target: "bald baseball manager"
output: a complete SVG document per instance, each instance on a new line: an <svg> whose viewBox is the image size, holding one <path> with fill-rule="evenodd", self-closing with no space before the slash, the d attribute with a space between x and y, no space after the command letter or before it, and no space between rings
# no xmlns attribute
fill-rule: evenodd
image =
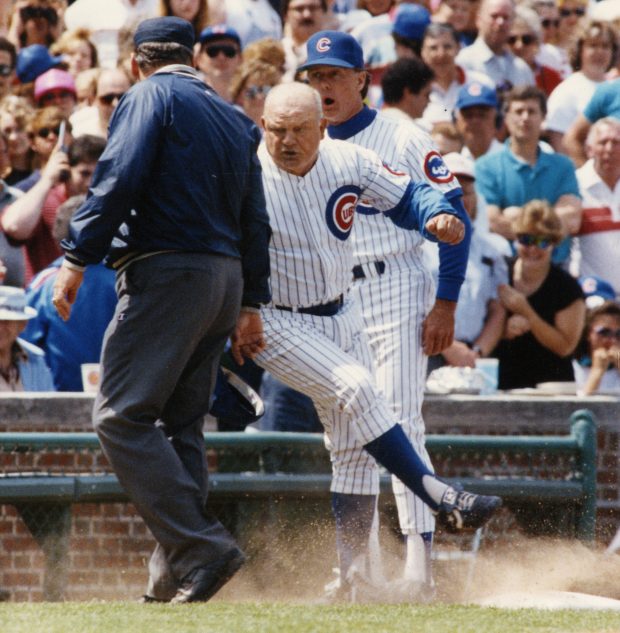
<svg viewBox="0 0 620 633"><path fill-rule="evenodd" d="M275 86L266 98L263 120L264 142L259 149L268 211L273 233L270 246L272 301L259 312L248 315L251 322L237 329L233 337L233 353L238 362L243 362L246 334L264 330L267 346L256 355L255 361L280 380L312 398L326 431L333 465L332 498L338 528L338 503L350 473L340 466L352 441L375 460L365 461L364 480L356 483L378 494L379 479L377 463L382 465L425 502L449 530L474 529L485 523L501 503L501 498L458 491L437 478L420 458L372 376L372 362L359 308L348 296L353 255L350 234L354 231L358 203L371 204L400 228L415 231L434 241L457 243L470 236L468 219L451 205L443 195L425 182L413 182L409 176L391 169L374 152L344 141L323 138L325 127L319 93L302 83ZM354 571L353 559L366 545L357 543L353 540L338 543L341 578L348 581Z"/></svg>
<svg viewBox="0 0 620 633"><path fill-rule="evenodd" d="M191 602L208 600L242 565L245 557L228 532L207 510L207 470L201 424L209 405L221 351L236 323L243 329L247 313L270 299L268 249L270 232L256 151L259 135L257 128L205 86L191 66L194 30L186 20L170 17L141 21L135 33L132 69L141 80L121 98L110 124L108 144L97 166L88 198L72 219L70 237L62 243L66 255L54 288L54 302L62 318L68 318L86 266L104 259L117 271L118 306L103 340L101 386L94 405L94 424L104 451L122 484L158 543L149 565L150 578L145 601ZM246 335L244 351L250 355L262 348L262 334Z"/></svg>

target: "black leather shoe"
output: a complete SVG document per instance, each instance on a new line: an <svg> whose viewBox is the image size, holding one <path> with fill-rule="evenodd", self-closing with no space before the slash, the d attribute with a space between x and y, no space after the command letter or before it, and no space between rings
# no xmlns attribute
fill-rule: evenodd
<svg viewBox="0 0 620 633"><path fill-rule="evenodd" d="M158 603L168 603L169 601L170 600L159 599L154 597L147 594L144 594L138 601L138 602L143 604Z"/></svg>
<svg viewBox="0 0 620 633"><path fill-rule="evenodd" d="M245 562L246 558L241 550L235 548L217 560L207 565L194 569L182 580L181 585L171 603L206 602L229 581Z"/></svg>
<svg viewBox="0 0 620 633"><path fill-rule="evenodd" d="M1 587L0 588L0 601L4 602L9 600L11 595L9 591Z"/></svg>

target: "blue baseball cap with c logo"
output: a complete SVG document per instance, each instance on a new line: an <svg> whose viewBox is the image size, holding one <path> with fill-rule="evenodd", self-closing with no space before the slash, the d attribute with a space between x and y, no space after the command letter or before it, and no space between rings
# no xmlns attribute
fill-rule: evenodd
<svg viewBox="0 0 620 633"><path fill-rule="evenodd" d="M315 66L325 65L353 69L364 69L364 62L362 48L355 38L349 34L331 30L316 32L307 42L307 61L297 70L305 70Z"/></svg>

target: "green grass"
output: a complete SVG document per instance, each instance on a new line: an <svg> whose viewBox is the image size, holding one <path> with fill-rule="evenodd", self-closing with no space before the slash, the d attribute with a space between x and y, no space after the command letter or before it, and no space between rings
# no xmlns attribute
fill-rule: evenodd
<svg viewBox="0 0 620 633"><path fill-rule="evenodd" d="M207 604L185 605L143 605L121 602L97 603L11 603L0 605L0 632L5 633L314 633L525 633L599 633L620 631L620 612L600 611L580 611L506 610L468 606L438 605L430 607L402 606L331 606L216 602Z"/></svg>

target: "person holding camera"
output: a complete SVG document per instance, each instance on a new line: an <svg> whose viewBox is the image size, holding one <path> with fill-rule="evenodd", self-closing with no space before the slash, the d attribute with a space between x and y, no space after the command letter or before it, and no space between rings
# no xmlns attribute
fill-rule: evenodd
<svg viewBox="0 0 620 633"><path fill-rule="evenodd" d="M10 25L7 37L15 46L17 50L34 44L38 44L48 47L54 42L63 30L62 20L52 0L18 0L15 4L11 18Z"/></svg>
<svg viewBox="0 0 620 633"><path fill-rule="evenodd" d="M52 231L58 207L72 196L86 193L88 189L97 161L105 146L105 140L98 137L87 135L79 137L68 147L61 131L57 135L57 143L47 163L41 172L41 178L28 192L6 208L0 220L1 228L13 243L20 243L25 247L26 265L26 284L30 281L34 275L60 256L62 252L53 236Z"/></svg>

